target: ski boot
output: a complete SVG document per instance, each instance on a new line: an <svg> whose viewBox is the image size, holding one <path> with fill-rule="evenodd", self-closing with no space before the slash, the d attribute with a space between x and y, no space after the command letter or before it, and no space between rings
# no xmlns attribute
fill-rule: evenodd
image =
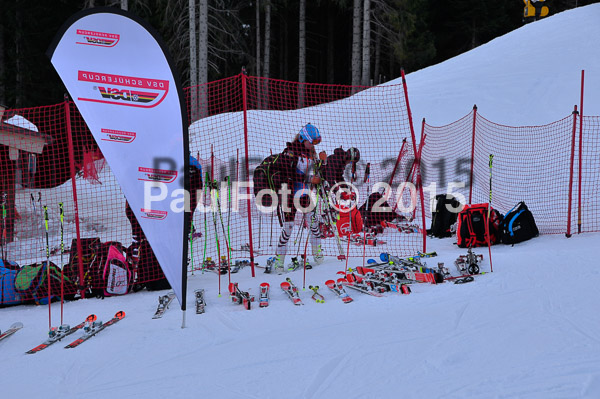
<svg viewBox="0 0 600 399"><path fill-rule="evenodd" d="M444 262L438 262L438 272L444 276L445 277L449 276L450 274L449 270L448 268L444 266Z"/></svg>
<svg viewBox="0 0 600 399"><path fill-rule="evenodd" d="M320 244L314 244L316 245L312 245L313 256L313 260L315 265L319 265L323 263L324 259L323 252Z"/></svg>
<svg viewBox="0 0 600 399"><path fill-rule="evenodd" d="M213 261L211 257L207 257L204 262L203 264L203 268L210 270L214 269L216 266L215 262Z"/></svg>
<svg viewBox="0 0 600 399"><path fill-rule="evenodd" d="M303 264L306 269L312 269L312 266L305 255L304 254L301 256L302 260L302 266Z"/></svg>
<svg viewBox="0 0 600 399"><path fill-rule="evenodd" d="M284 273L285 255L276 255L273 262L272 267L273 265L273 270L279 275L283 274Z"/></svg>
<svg viewBox="0 0 600 399"><path fill-rule="evenodd" d="M288 267L288 272L291 272L299 269L301 266L300 262L299 262L297 257L293 257L292 256L290 265Z"/></svg>

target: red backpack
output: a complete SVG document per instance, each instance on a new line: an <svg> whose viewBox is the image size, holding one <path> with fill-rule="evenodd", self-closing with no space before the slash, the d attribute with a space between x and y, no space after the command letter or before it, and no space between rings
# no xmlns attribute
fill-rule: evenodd
<svg viewBox="0 0 600 399"><path fill-rule="evenodd" d="M488 223L488 203L465 205L462 211L458 214L457 239L457 245L462 248L487 246L486 229L486 223ZM500 227L502 220L502 215L496 210L492 208L491 210L489 223L490 245L498 243L500 235Z"/></svg>

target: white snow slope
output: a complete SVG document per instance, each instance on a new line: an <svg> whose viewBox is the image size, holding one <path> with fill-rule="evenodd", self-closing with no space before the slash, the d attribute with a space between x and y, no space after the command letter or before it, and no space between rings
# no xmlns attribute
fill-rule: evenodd
<svg viewBox="0 0 600 399"><path fill-rule="evenodd" d="M492 250L494 272L481 275L471 284L413 285L412 295L387 295L380 299L352 292L355 302L344 304L323 287L326 302L320 305L310 299L309 290L300 292L305 306L295 307L278 287L284 276L265 275L260 268L252 279L248 267L231 277L256 295L261 281L272 283L271 306L249 311L231 303L227 295L227 276L222 277L222 296L218 296L218 275L211 273L190 275L189 290L205 288L208 308L203 315L194 314L192 294L188 294L187 328L181 329L182 315L175 304L160 321L151 318L157 304L157 293L144 291L122 297L83 300L64 304L64 321L74 326L92 312L106 322L117 310L125 310L126 318L75 349L63 349L69 339L32 356L23 353L44 340L48 326L48 306L22 306L0 309L0 329L5 330L13 321L21 321L26 327L0 344L3 368L0 379L0 397L47 398L281 398L600 398L600 313L597 308L600 277L597 246L600 234L585 234L568 239L563 236L544 236L513 246L497 245ZM416 118L433 115L430 123L447 123L462 117L477 102L483 115L497 123L545 124L564 117L578 100L580 69L586 69L586 114L600 114L600 53L593 46L600 36L600 4L566 12L526 26L456 58L407 76L410 98ZM441 261L452 268L453 260L466 252L453 245L453 239L429 239L427 250L437 250L439 257L426 260L434 266ZM306 285L321 285L345 267L343 263L332 259L307 272ZM53 325L60 321L60 304L52 304ZM287 274L302 288L302 271ZM489 269L487 249L477 250L485 256L483 267Z"/></svg>

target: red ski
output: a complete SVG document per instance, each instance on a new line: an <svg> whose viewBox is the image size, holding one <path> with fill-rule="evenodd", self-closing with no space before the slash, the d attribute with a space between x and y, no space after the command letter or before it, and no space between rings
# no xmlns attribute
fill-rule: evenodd
<svg viewBox="0 0 600 399"><path fill-rule="evenodd" d="M353 301L353 300L345 291L343 286L338 284L333 280L329 280L325 282L326 286L332 290L344 303L349 303Z"/></svg>
<svg viewBox="0 0 600 399"><path fill-rule="evenodd" d="M270 286L268 283L264 282L260 284L259 307L267 307L269 304L269 296Z"/></svg>
<svg viewBox="0 0 600 399"><path fill-rule="evenodd" d="M84 328L85 334L79 338L68 345L64 348L74 348L78 346L89 339L108 327L116 323L125 317L125 311L118 311L112 319L105 323L98 322L94 321L88 327L87 324Z"/></svg>
<svg viewBox="0 0 600 399"><path fill-rule="evenodd" d="M59 341L67 336L72 334L83 327L96 321L97 315L91 314L81 323L71 328L69 326L63 325L49 332L50 337L46 341L34 348L33 348L25 353L29 354L33 354L38 352Z"/></svg>

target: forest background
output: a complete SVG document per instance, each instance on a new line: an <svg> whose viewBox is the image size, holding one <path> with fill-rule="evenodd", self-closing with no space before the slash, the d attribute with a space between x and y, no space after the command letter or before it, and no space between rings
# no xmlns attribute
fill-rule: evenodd
<svg viewBox="0 0 600 399"><path fill-rule="evenodd" d="M302 82L354 85L369 85L378 84L399 77L401 68L409 73L446 60L476 47L532 21L523 19L523 0L248 0L56 0L40 2L33 0L1 0L2 17L0 21L0 103L10 108L17 108L49 105L62 101L66 90L44 53L60 27L73 13L90 7L107 6L127 9L150 23L164 39L176 63L184 87L197 85L238 74L244 67L250 75ZM569 9L600 1L572 0L546 0L551 15Z"/></svg>

